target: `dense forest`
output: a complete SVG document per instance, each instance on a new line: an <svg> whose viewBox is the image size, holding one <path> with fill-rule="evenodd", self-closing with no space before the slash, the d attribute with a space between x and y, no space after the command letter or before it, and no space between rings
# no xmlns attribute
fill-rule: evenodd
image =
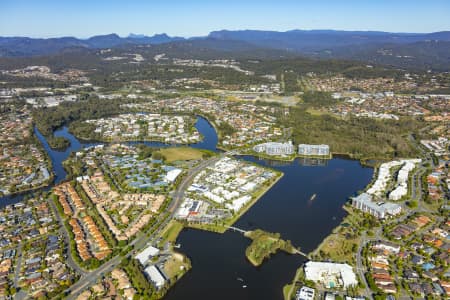
<svg viewBox="0 0 450 300"><path fill-rule="evenodd" d="M257 75L272 74L279 74L285 71L291 71L301 76L305 75L312 72L318 74L341 73L348 77L360 76L364 78L389 77L398 76L404 74L404 71L388 67L376 66L369 68L362 63L348 60L335 60L331 59L327 60L321 60L306 58L289 58L291 59L268 60L241 60L242 68L254 71Z"/></svg>
<svg viewBox="0 0 450 300"><path fill-rule="evenodd" d="M414 119L384 120L351 117L341 118L326 114L322 115L314 115L308 112L308 108L327 106L335 102L328 93L319 93L305 92L302 96L302 103L290 109L290 114L280 120L281 126L293 128L292 137L294 143L329 144L333 153L340 153L347 154L355 158L365 158L388 159L395 157L410 157L415 155L415 149L408 141L408 134L416 132L421 126L420 122ZM92 97L87 100L76 102L63 102L60 106L41 109L35 109L33 113L35 122L39 130L47 137L51 137L54 130L66 124L72 123L70 129L75 135L90 138L95 138L92 134L92 126L79 126L82 120L105 117L123 112L120 105L125 99L103 100ZM235 130L227 124L221 124L219 130L223 134L230 134ZM53 148L64 146L63 141L50 138L49 143ZM210 121L214 121L214 116L205 115Z"/></svg>
<svg viewBox="0 0 450 300"><path fill-rule="evenodd" d="M165 65L146 65L116 73L103 72L99 71L91 74L91 81L94 85L112 88L121 88L124 84L144 80L151 80L161 82L167 84L171 84L173 80L185 78L197 78L205 80L211 80L223 85L235 85L240 86L254 84L260 84L269 83L269 80L258 76L247 75L244 73L232 69L217 67L200 67Z"/></svg>
<svg viewBox="0 0 450 300"><path fill-rule="evenodd" d="M109 100L101 100L95 97L91 97L87 100L72 102L63 102L59 105L54 107L42 108L35 109L33 112L33 118L36 125L40 132L47 138L49 143L52 148L60 148L67 144L67 142L53 137L53 131L62 126L70 123L74 121L91 119L92 118L99 118L116 114L120 112L121 99Z"/></svg>
<svg viewBox="0 0 450 300"><path fill-rule="evenodd" d="M292 138L294 143L326 144L330 145L331 152L336 153L347 154L354 158L375 159L390 159L396 157L412 157L416 154L415 149L408 141L408 134L415 132L420 128L419 122L413 119L389 120L379 120L367 118L358 118L354 117L342 118L338 118L327 114L321 115L312 115L307 110L308 106L301 105L291 109L289 116L282 121L284 126L293 128Z"/></svg>

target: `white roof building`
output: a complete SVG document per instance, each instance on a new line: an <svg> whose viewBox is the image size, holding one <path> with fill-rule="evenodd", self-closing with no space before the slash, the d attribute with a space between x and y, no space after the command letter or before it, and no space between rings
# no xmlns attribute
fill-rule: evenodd
<svg viewBox="0 0 450 300"><path fill-rule="evenodd" d="M298 149L298 151L299 155L310 156L327 156L330 154L330 150L329 145L321 144L322 145L303 144L299 144Z"/></svg>
<svg viewBox="0 0 450 300"><path fill-rule="evenodd" d="M367 193L362 193L356 197L352 198L352 206L364 212L366 212L376 217L381 219L386 217L389 215L396 215L401 213L401 206L394 203L378 202L372 201L372 196Z"/></svg>
<svg viewBox="0 0 450 300"><path fill-rule="evenodd" d="M399 200L403 197L407 195L408 189L408 180L409 174L416 166L416 164L421 162L421 159L411 159L409 160L402 160L400 161L405 163L399 171L397 177L397 186L394 190L390 192L389 197L390 200Z"/></svg>
<svg viewBox="0 0 450 300"><path fill-rule="evenodd" d="M383 163L378 170L378 175L376 180L372 186L372 187L367 190L367 193L370 194L379 196L385 191L386 187L387 184L391 177L390 170L392 167L401 165L403 163L399 161L390 161L392 162Z"/></svg>
<svg viewBox="0 0 450 300"><path fill-rule="evenodd" d="M268 155L290 155L294 153L294 146L291 141L285 143L273 142L269 142L256 145L253 149L254 151L259 153L264 152Z"/></svg>
<svg viewBox="0 0 450 300"><path fill-rule="evenodd" d="M397 166L402 166L398 173L397 178L397 185L395 189L389 194L389 199L394 200L398 200L407 194L407 184L408 180L409 172L414 169L416 164L421 162L421 159L408 159L406 160L400 160L387 162L382 164L378 170L378 175L376 180L373 184L367 191L368 194L379 196L382 196L386 191L387 184L392 177L390 169Z"/></svg>
<svg viewBox="0 0 450 300"><path fill-rule="evenodd" d="M399 185L393 190L389 193L389 200L391 200L395 201L399 200L404 196L407 194L407 187L406 183L402 183L404 184Z"/></svg>
<svg viewBox="0 0 450 300"><path fill-rule="evenodd" d="M153 265L150 266L146 268L145 268L144 272L148 275L149 279L153 282L158 289L165 285L165 279L159 270Z"/></svg>
<svg viewBox="0 0 450 300"><path fill-rule="evenodd" d="M222 203L225 202L225 199L211 192L208 191L203 194L203 195L207 198L213 201L218 203Z"/></svg>
<svg viewBox="0 0 450 300"><path fill-rule="evenodd" d="M314 289L309 287L304 286L297 292L296 296L296 300L314 300L315 291Z"/></svg>
<svg viewBox="0 0 450 300"><path fill-rule="evenodd" d="M233 200L231 204L229 203L226 204L226 207L235 211L236 212L240 210L247 202L251 200L251 196L247 195L246 195L234 200Z"/></svg>
<svg viewBox="0 0 450 300"><path fill-rule="evenodd" d="M166 175L165 176L165 180L168 182L174 182L179 175L182 171L181 169L175 169L168 171Z"/></svg>
<svg viewBox="0 0 450 300"><path fill-rule="evenodd" d="M136 259L144 266L147 261L152 257L158 255L160 251L156 248L152 246L146 247L143 251L136 255Z"/></svg>
<svg viewBox="0 0 450 300"><path fill-rule="evenodd" d="M305 264L305 275L307 280L311 280L315 282L319 282L323 284L328 288L332 288L339 287L347 288L351 286L357 285L357 281L356 276L351 266L347 264L338 263L322 262L316 262L310 261Z"/></svg>

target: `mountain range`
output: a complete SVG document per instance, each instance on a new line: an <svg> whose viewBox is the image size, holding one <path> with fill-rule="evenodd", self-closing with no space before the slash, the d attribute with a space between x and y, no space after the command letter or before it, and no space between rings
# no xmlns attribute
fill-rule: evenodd
<svg viewBox="0 0 450 300"><path fill-rule="evenodd" d="M0 37L0 57L20 57L53 55L69 48L79 48L94 49L124 47L132 45L150 45L175 44L179 47L196 45L213 50L238 51L261 51L261 49L276 50L287 53L319 58L335 58L352 59L401 67L429 68L443 70L448 70L450 66L450 31L446 31L430 33L396 33L373 31L304 30L293 30L284 32L255 30L240 30L234 31L222 30L210 32L207 36L189 38L177 37L171 37L164 33L151 36L139 34L131 34L126 37L121 37L116 34L94 36L87 39L80 39L73 37L50 38L46 39L22 37Z"/></svg>

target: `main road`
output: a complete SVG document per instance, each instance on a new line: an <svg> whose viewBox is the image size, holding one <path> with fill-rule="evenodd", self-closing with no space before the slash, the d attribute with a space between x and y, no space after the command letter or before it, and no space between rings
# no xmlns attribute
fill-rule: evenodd
<svg viewBox="0 0 450 300"><path fill-rule="evenodd" d="M148 231L153 232L150 236L141 232L137 238L132 241L129 245L133 246L134 250L130 250L125 256L117 255L102 265L94 271L88 272L80 269L78 265L76 269L81 271L82 276L79 281L74 284L65 291L69 300L74 299L82 292L92 285L96 283L99 278L110 272L119 265L123 258L128 258L132 256L147 245L155 241L159 233L174 216L177 209L181 203L185 192L192 182L196 175L219 160L227 155L232 155L234 152L221 153L219 156L214 156L202 162L193 168L189 170L178 185L176 189L172 194L172 199L166 211L170 213L168 217L165 213L159 214L157 221Z"/></svg>

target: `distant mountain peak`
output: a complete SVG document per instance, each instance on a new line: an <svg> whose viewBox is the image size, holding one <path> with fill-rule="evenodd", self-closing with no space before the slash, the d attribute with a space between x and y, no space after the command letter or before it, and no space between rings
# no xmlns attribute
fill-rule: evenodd
<svg viewBox="0 0 450 300"><path fill-rule="evenodd" d="M129 38L135 38L140 39L138 38L143 38L147 37L146 35L142 34L137 34L131 33L126 37Z"/></svg>
<svg viewBox="0 0 450 300"><path fill-rule="evenodd" d="M213 31L207 36L190 38L172 37L165 33L160 33L149 36L142 34L131 33L126 37L121 37L115 33L94 36L87 39L79 39L71 37L66 37L46 39L37 39L22 37L0 37L0 56L29 56L53 54L58 53L69 48L81 48L95 49L119 47L130 45L154 45L172 43L169 47L180 49L195 46L195 51L207 49L215 51L237 52L274 51L287 51L293 54L300 54L320 58L338 58L363 60L371 62L381 60L387 64L405 66L405 57L419 57L423 67L438 66L437 62L445 66L450 65L448 54L450 47L450 32L446 31L430 33L397 33L370 31L344 31L327 29L317 30L309 30L295 29L283 32L258 30L225 30ZM392 46L396 45L397 56L380 56L377 50L384 46ZM438 44L427 41L440 41Z"/></svg>
<svg viewBox="0 0 450 300"><path fill-rule="evenodd" d="M162 37L166 38L170 38L170 36L169 36L165 33L161 33L159 34L154 34L153 37L158 37L162 38Z"/></svg>
<svg viewBox="0 0 450 300"><path fill-rule="evenodd" d="M109 38L115 38L120 39L120 36L119 35L115 33L111 33L111 34L98 35L90 37L89 40L93 39L97 39L104 38L102 39Z"/></svg>

